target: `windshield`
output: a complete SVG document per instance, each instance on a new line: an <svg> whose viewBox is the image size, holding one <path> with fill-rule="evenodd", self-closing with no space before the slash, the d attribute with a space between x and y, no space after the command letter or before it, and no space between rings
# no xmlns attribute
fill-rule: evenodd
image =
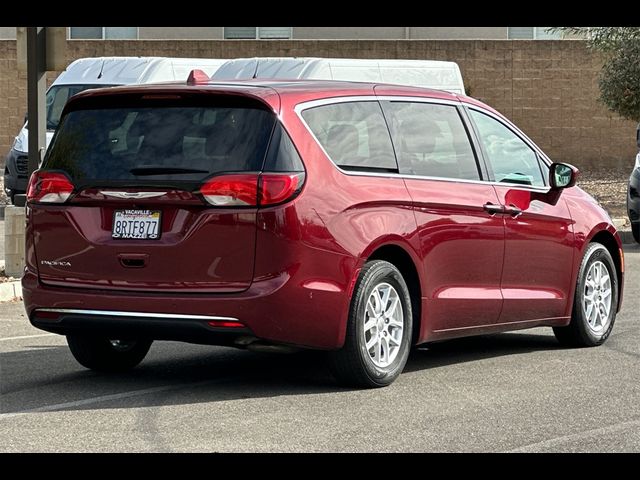
<svg viewBox="0 0 640 480"><path fill-rule="evenodd" d="M199 181L213 174L224 172L260 171L275 119L267 110L231 105L205 107L185 106L173 106L151 107L133 105L120 108L93 109L72 111L64 117L48 153L44 168L64 171L78 184L92 184L112 181L129 182L188 182Z"/></svg>
<svg viewBox="0 0 640 480"><path fill-rule="evenodd" d="M46 112L47 130L55 130L58 126L63 109L68 99L73 96L85 90L93 88L98 88L116 86L114 85L90 85L53 85L48 91L46 97Z"/></svg>

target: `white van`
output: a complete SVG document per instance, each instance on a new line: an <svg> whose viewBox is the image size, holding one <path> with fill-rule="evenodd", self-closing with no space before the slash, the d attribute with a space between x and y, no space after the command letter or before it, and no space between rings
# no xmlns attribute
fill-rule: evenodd
<svg viewBox="0 0 640 480"><path fill-rule="evenodd" d="M46 100L46 120L47 124L46 141L48 146L56 128L66 101L72 96L80 92L91 88L122 85L155 83L179 80L186 80L191 70L199 69L211 76L227 60L223 59L144 57L99 57L97 58L82 58L73 62L56 79L47 91ZM26 192L28 165L28 131L26 121L6 158L4 174L4 191L13 202L14 194Z"/></svg>
<svg viewBox="0 0 640 480"><path fill-rule="evenodd" d="M213 77L214 80L239 80L253 78L303 79L357 81L396 84L443 90L458 94L465 94L463 79L458 66L455 62L423 60L366 59L267 57L265 58L248 58L229 60L217 70Z"/></svg>

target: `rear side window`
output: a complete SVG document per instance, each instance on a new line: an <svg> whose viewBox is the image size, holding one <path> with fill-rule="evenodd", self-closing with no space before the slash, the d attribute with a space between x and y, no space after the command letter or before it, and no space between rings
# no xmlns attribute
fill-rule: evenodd
<svg viewBox="0 0 640 480"><path fill-rule="evenodd" d="M414 102L388 102L385 106L400 167L402 172L420 176L473 180L480 180L477 163L468 135L458 111L454 106Z"/></svg>
<svg viewBox="0 0 640 480"><path fill-rule="evenodd" d="M290 137L287 133L282 125L278 123L274 130L264 167L264 172L304 172L304 165Z"/></svg>
<svg viewBox="0 0 640 480"><path fill-rule="evenodd" d="M379 102L347 102L310 108L302 112L303 117L313 133L334 163L341 168L349 170L397 172L397 166L391 140Z"/></svg>
<svg viewBox="0 0 640 480"><path fill-rule="evenodd" d="M114 108L75 110L64 116L43 168L65 171L76 183L92 183L105 181L198 182L211 175L224 172L258 171L262 168L266 151L275 120L270 112L255 108L174 106L166 107L131 106Z"/></svg>

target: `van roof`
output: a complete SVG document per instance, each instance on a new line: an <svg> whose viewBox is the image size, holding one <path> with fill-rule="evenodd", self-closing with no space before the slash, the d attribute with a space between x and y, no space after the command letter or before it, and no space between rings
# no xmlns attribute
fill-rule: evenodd
<svg viewBox="0 0 640 480"><path fill-rule="evenodd" d="M282 79L330 79L348 81L380 82L440 89L463 94L465 90L461 72L456 62L433 60L377 59L325 58L313 57L254 57L229 60L219 68L213 76L213 79L221 80L261 78Z"/></svg>
<svg viewBox="0 0 640 480"><path fill-rule="evenodd" d="M218 67L228 60L225 59L187 58L155 57L129 57L113 56L108 57L82 58L74 61L58 77L53 83L53 85L65 84L70 85L74 84L95 85L124 85L142 83L152 81L154 73L164 69L173 72L174 67L179 66L183 67L200 68L205 65Z"/></svg>

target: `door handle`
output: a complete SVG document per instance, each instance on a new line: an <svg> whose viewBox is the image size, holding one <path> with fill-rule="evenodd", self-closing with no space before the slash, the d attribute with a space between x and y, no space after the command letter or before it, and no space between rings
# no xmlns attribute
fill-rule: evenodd
<svg viewBox="0 0 640 480"><path fill-rule="evenodd" d="M505 208L501 205L496 205L489 202L490 203L486 203L483 207L484 210L491 215L501 214L505 213Z"/></svg>
<svg viewBox="0 0 640 480"><path fill-rule="evenodd" d="M509 206L504 209L505 213L510 215L514 218L516 218L522 214L523 212L521 209L516 206L512 204L509 205Z"/></svg>

